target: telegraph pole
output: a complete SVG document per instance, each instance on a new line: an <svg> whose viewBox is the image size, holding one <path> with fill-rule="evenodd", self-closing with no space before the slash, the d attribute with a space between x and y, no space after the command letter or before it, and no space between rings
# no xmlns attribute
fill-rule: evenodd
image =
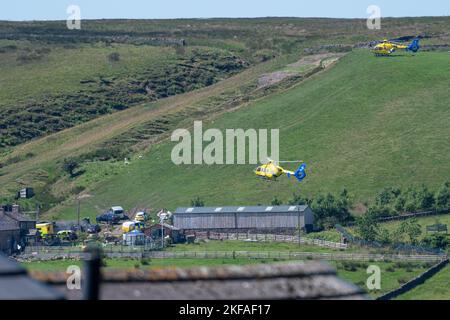
<svg viewBox="0 0 450 320"><path fill-rule="evenodd" d="M76 230L80 230L80 199L78 196L77 201L77 217L78 229Z"/></svg>

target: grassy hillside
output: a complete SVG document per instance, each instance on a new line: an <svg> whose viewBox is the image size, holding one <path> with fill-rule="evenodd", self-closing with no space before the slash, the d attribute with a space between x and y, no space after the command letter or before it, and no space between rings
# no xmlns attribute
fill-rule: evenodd
<svg viewBox="0 0 450 320"><path fill-rule="evenodd" d="M126 167L118 164L113 169L107 167L112 176L91 185L89 192L93 197L84 201L83 211L87 214L113 203L119 203L128 208L137 206L166 207L173 209L177 206L189 204L191 199L198 195L209 205L268 203L274 195L285 201L294 192L311 195L321 191L337 191L345 187L352 193L357 201L365 201L378 190L389 185L409 186L425 183L433 187L450 177L447 166L450 156L450 148L447 141L450 131L448 123L450 112L447 106L450 97L447 86L450 79L450 55L446 52L422 52L414 56L399 54L391 58L375 58L364 49L346 56L332 69L316 76L295 88L251 104L243 109L223 115L211 125L216 128L280 128L280 151L282 159L302 159L308 163L308 177L302 184L283 178L274 184L260 181L252 175L253 165L189 165L176 166L170 162L171 149L175 144L167 142L156 146ZM68 216L73 210L68 207L56 208L53 213ZM97 170L86 170L94 174Z"/></svg>
<svg viewBox="0 0 450 320"><path fill-rule="evenodd" d="M103 115L144 103L207 86L245 69L251 63L229 51L212 47L199 46L181 47L96 43L72 45L48 44L39 42L0 40L0 109L2 113L0 120L0 151L46 134L56 132Z"/></svg>
<svg viewBox="0 0 450 320"><path fill-rule="evenodd" d="M232 77L206 88L144 104L108 115L59 132L55 134L20 145L0 155L0 194L6 202L21 187L31 185L37 190L37 197L32 200L42 204L44 210L63 200L74 193L80 192L80 188L102 179L104 175L112 174L122 164L109 161L98 161L99 155L121 159L129 152L130 155L140 153L149 145L171 132L171 128L179 127L183 122L188 125L195 119L217 113L240 105L257 87L257 79L263 74L284 66L295 59L295 56L283 56L255 66ZM77 180L69 179L62 169L64 159L82 157L87 166L95 170L89 170ZM261 91L256 95L265 94Z"/></svg>
<svg viewBox="0 0 450 320"><path fill-rule="evenodd" d="M449 300L450 292L450 266L447 266L431 278L425 281L423 284L416 287L410 291L404 294L400 295L397 299L404 300Z"/></svg>
<svg viewBox="0 0 450 320"><path fill-rule="evenodd" d="M73 198L83 191L93 196L84 200L83 211L91 216L114 202L119 202L128 208L139 206L166 207L189 204L191 198L200 195L208 204L239 203L267 203L275 196L285 201L294 192L313 195L320 191L334 191L346 186L358 201L366 201L384 182L384 174L390 175L385 182L418 183L416 166L432 164L440 169L420 175L420 181L438 185L445 176L441 169L446 160L445 145L438 157L430 153L427 159L420 148L438 150L447 131L439 127L447 113L440 109L447 96L437 87L449 79L445 77L446 53L421 53L415 57L398 57L391 59L373 59L365 50L344 58L335 69L315 77L293 90L285 90L303 79L300 74L275 86L259 89L257 80L269 72L307 73L312 66L292 64L307 54L348 51L375 39L422 33L424 50L433 50L448 43L448 17L385 19L382 31L367 30L363 19L307 19L285 18L247 19L143 20L84 21L83 30L76 33L66 29L64 21L40 22L0 22L0 80L0 200L9 204L19 188L32 185L38 193L32 201L20 201L22 206L32 208L39 202L44 212L50 209L49 216L68 217L73 216ZM212 126L220 128L281 128L281 157L286 158L303 158L309 165L308 183L298 184L283 180L275 184L267 184L253 179L252 166L175 167L168 163L171 146L167 143L148 149L169 135L176 128L192 126L194 119L214 119L227 111ZM67 158L81 163L77 175L71 178L62 168ZM366 175L366 162L378 168ZM124 167L123 157L133 158L131 166ZM396 162L379 167L383 158ZM438 125L429 126L433 116L438 118ZM425 107L429 109L426 114L420 114ZM415 161L419 149L419 163Z"/></svg>
<svg viewBox="0 0 450 320"><path fill-rule="evenodd" d="M212 84L242 70L247 66L284 55L302 52L345 51L356 45L384 37L396 37L407 34L421 34L427 38L430 45L439 45L448 43L448 17L424 18L384 19L382 31L367 30L364 19L324 19L276 18L244 19L122 20L83 20L82 30L68 30L65 21L46 21L20 22L0 21L0 121L0 151L50 133L57 132L100 116L136 105L181 93Z"/></svg>

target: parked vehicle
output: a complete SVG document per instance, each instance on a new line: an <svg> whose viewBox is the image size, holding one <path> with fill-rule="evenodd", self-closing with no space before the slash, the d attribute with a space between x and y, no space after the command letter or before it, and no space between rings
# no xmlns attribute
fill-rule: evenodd
<svg viewBox="0 0 450 320"><path fill-rule="evenodd" d="M111 223L113 224L118 223L123 220L128 220L129 218L124 214L124 210L122 207L118 206L113 206L106 212L102 214L97 216L96 219L97 222L104 222Z"/></svg>
<svg viewBox="0 0 450 320"><path fill-rule="evenodd" d="M137 222L144 222L148 220L149 219L149 215L145 212L139 212L137 213L136 214L134 220Z"/></svg>
<svg viewBox="0 0 450 320"><path fill-rule="evenodd" d="M109 211L110 212L114 214L116 216L120 217L120 220L130 219L125 215L125 213L124 209L120 206L112 206Z"/></svg>
<svg viewBox="0 0 450 320"><path fill-rule="evenodd" d="M76 240L78 238L75 232L71 230L62 230L58 232L57 231L57 235L61 240L72 241Z"/></svg>
<svg viewBox="0 0 450 320"><path fill-rule="evenodd" d="M146 225L142 222L136 221L127 221L122 224L122 231L125 233L132 232L130 231L137 230L143 230L145 226Z"/></svg>
<svg viewBox="0 0 450 320"><path fill-rule="evenodd" d="M101 227L97 224L92 224L88 225L85 229L87 233L91 234L95 234L100 232L101 231Z"/></svg>
<svg viewBox="0 0 450 320"><path fill-rule="evenodd" d="M115 216L113 213L107 212L109 213L106 213L99 215L96 217L96 221L97 223L101 222L112 223L112 224L117 223L120 221L119 217Z"/></svg>
<svg viewBox="0 0 450 320"><path fill-rule="evenodd" d="M36 223L36 228L39 232L41 238L44 239L51 236L55 235L54 227L54 223L48 222L42 222L37 224Z"/></svg>

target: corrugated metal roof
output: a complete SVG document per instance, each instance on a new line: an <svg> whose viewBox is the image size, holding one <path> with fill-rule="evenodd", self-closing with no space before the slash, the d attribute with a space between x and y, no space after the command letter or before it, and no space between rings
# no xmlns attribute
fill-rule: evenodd
<svg viewBox="0 0 450 320"><path fill-rule="evenodd" d="M215 213L213 214L234 213L258 213L269 212L273 213L298 212L303 212L309 207L306 205L297 205L293 206L285 205L280 206L235 206L213 207L181 207L177 208L174 214L188 214L192 213L203 214L208 214Z"/></svg>

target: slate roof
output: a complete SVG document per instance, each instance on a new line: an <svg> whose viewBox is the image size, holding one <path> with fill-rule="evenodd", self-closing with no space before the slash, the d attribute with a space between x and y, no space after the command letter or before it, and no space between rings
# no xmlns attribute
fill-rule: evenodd
<svg viewBox="0 0 450 320"><path fill-rule="evenodd" d="M297 212L303 212L309 207L306 205L291 205L293 206L285 205L280 206L240 206L208 207L181 207L177 208L174 214L190 214L194 213L199 214L203 213L207 214L214 213L220 214L221 213L253 213L270 212L274 213Z"/></svg>
<svg viewBox="0 0 450 320"><path fill-rule="evenodd" d="M20 230L19 225L18 223L14 221L10 221L0 220L0 231L5 231L16 230Z"/></svg>
<svg viewBox="0 0 450 320"><path fill-rule="evenodd" d="M58 300L63 299L63 295L54 289L39 282L29 277L25 269L15 262L0 254L0 300L11 299L17 300L32 299L49 299L53 300L58 299Z"/></svg>
<svg viewBox="0 0 450 320"><path fill-rule="evenodd" d="M241 266L199 267L185 269L179 268L173 268L149 270L117 271L105 271L102 276L104 280L100 288L100 299L187 300L203 300L220 299L224 300L239 299L257 300L264 299L368 299L365 293L359 288L337 277L334 269L327 264L320 262L291 263L266 264ZM65 294L68 299L80 299L82 293L78 290L66 290L65 273L53 274L38 272L33 272L33 276L50 284Z"/></svg>
<svg viewBox="0 0 450 320"><path fill-rule="evenodd" d="M6 212L5 211L5 215L6 215L11 218L17 221L22 222L32 222L36 220L26 215L20 213Z"/></svg>

